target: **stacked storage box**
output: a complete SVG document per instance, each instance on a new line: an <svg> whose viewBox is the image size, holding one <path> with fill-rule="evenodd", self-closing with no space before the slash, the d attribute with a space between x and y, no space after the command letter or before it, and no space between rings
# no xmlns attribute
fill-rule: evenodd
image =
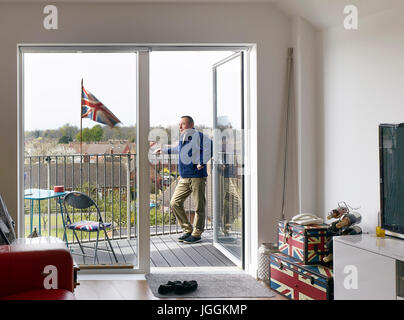
<svg viewBox="0 0 404 320"><path fill-rule="evenodd" d="M285 221L280 221L278 227L278 241L279 253L270 253L270 285L272 289L293 300L305 300L309 299L320 300L333 300L333 279L332 266L324 264L322 260L328 253L324 246L329 239L327 232L328 225L325 224L304 226L293 223L288 223Z"/></svg>

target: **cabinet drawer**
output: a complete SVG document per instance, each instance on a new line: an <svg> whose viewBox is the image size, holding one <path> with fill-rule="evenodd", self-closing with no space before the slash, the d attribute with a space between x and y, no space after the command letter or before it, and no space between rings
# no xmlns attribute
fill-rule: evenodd
<svg viewBox="0 0 404 320"><path fill-rule="evenodd" d="M334 299L339 300L395 300L397 296L396 283L396 260L388 257L336 241L334 241Z"/></svg>

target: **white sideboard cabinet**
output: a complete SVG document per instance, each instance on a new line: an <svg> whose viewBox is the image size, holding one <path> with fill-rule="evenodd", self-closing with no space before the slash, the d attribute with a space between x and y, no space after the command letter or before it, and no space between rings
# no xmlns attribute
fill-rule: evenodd
<svg viewBox="0 0 404 320"><path fill-rule="evenodd" d="M334 274L334 300L389 300L404 299L404 240L398 239L392 237L378 238L374 235L370 234L363 234L361 235L333 237L334 254L333 258Z"/></svg>

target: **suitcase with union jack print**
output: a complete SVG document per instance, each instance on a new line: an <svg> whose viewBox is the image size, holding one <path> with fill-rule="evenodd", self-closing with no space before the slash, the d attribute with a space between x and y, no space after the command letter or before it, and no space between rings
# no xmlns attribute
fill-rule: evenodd
<svg viewBox="0 0 404 320"><path fill-rule="evenodd" d="M285 221L280 221L278 225L278 248L280 252L290 256L302 262L306 265L313 264L322 264L324 256L328 255L328 251L325 246L330 237L327 231L328 225L324 224L318 225L309 225L305 226L294 223L288 223Z"/></svg>
<svg viewBox="0 0 404 320"><path fill-rule="evenodd" d="M324 265L304 265L302 263L291 257L281 253L272 253L270 256L270 288L293 300L333 300L333 273L332 268Z"/></svg>

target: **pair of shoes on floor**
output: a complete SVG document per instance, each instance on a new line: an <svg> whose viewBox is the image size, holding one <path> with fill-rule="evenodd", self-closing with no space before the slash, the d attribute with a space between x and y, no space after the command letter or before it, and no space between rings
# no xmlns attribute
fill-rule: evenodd
<svg viewBox="0 0 404 320"><path fill-rule="evenodd" d="M166 294L172 292L176 294L184 294L196 290L198 285L196 280L192 280L190 281L182 281L184 282L178 281L168 281L167 284L160 285L158 289L158 293L161 294Z"/></svg>
<svg viewBox="0 0 404 320"><path fill-rule="evenodd" d="M183 235L177 239L181 242L182 242L190 244L199 242L201 241L201 237L194 236L193 237L191 233L183 233Z"/></svg>

